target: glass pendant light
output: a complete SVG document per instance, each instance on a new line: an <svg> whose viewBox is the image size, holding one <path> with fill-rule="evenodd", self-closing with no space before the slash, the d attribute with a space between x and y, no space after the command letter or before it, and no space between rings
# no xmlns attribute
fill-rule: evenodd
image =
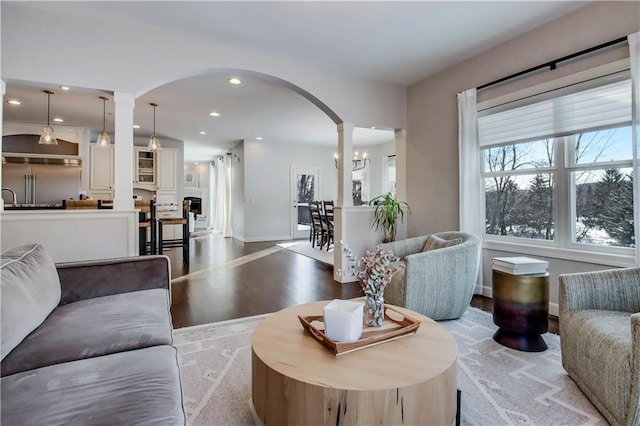
<svg viewBox="0 0 640 426"><path fill-rule="evenodd" d="M39 144L48 145L58 145L57 139L54 134L53 128L50 125L50 96L55 93L48 90L44 90L44 93L47 93L48 97L47 104L48 105L47 110L47 124L44 128L42 132L41 136L39 140Z"/></svg>
<svg viewBox="0 0 640 426"><path fill-rule="evenodd" d="M109 98L102 96L99 98L103 100L103 129L98 138L96 142L96 147L108 147L111 143L109 135L106 132L106 101Z"/></svg>
<svg viewBox="0 0 640 426"><path fill-rule="evenodd" d="M158 105L154 103L150 103L150 104L153 108L153 133L149 141L148 145L148 149L153 152L161 150L161 148L160 143L155 131L156 124L155 117L155 112L156 108Z"/></svg>

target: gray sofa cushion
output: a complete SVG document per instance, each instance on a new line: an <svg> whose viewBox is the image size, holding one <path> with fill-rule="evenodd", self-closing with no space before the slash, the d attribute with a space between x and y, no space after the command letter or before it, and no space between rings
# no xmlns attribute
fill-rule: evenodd
<svg viewBox="0 0 640 426"><path fill-rule="evenodd" d="M172 329L170 316L168 291L164 289L154 289L88 299L60 306L1 363L2 376L54 364L151 346L166 344L172 344Z"/></svg>
<svg viewBox="0 0 640 426"><path fill-rule="evenodd" d="M159 346L60 364L15 374L1 379L2 404L1 423L7 425L184 425L186 421L183 405L176 349L170 346Z"/></svg>
<svg viewBox="0 0 640 426"><path fill-rule="evenodd" d="M5 358L25 337L40 325L59 303L61 296L61 290L59 278L54 263L42 244L31 244L18 247L2 252L1 257L1 347L1 359Z"/></svg>
<svg viewBox="0 0 640 426"><path fill-rule="evenodd" d="M577 358L572 360L566 359L564 363L570 374L582 386L589 387L589 398L599 398L605 407L609 407L612 415L616 417L620 424L624 424L625 413L630 397L629 392L616 392L615 389L631 389L631 335L629 329L631 313L615 311L593 310L579 310L566 312L562 318L564 331L563 356Z"/></svg>

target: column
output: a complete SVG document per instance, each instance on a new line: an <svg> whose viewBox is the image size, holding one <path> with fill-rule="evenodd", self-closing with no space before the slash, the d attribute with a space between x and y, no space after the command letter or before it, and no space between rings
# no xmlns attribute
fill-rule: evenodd
<svg viewBox="0 0 640 426"><path fill-rule="evenodd" d="M117 92L114 95L115 106L114 165L114 210L133 210L134 206L133 197L133 112L135 105L135 97L133 94Z"/></svg>
<svg viewBox="0 0 640 426"><path fill-rule="evenodd" d="M4 80L0 80L0 129L3 129L3 114L4 96L6 92L6 83ZM0 211L4 211L4 201L0 196ZM0 187L2 187L2 166L0 162ZM0 138L0 152L2 152L2 138Z"/></svg>
<svg viewBox="0 0 640 426"><path fill-rule="evenodd" d="M353 206L352 191L352 174L351 161L353 157L353 133L354 125L351 123L341 123L337 125L338 135L338 189L337 206L345 207L349 207Z"/></svg>
<svg viewBox="0 0 640 426"><path fill-rule="evenodd" d="M400 201L407 201L407 185L406 174L407 166L406 139L406 129L396 129L394 133L394 137L396 160L396 199ZM407 235L407 228L408 214L405 214L404 223L399 220L396 236L396 240L406 239Z"/></svg>

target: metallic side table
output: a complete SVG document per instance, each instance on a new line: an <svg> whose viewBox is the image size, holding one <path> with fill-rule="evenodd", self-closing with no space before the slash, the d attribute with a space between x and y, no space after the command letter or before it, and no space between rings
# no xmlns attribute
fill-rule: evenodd
<svg viewBox="0 0 640 426"><path fill-rule="evenodd" d="M528 352L542 352L548 348L541 334L548 332L549 277L548 273L529 275L513 275L493 269L493 322L499 327L493 337L495 341L510 348Z"/></svg>

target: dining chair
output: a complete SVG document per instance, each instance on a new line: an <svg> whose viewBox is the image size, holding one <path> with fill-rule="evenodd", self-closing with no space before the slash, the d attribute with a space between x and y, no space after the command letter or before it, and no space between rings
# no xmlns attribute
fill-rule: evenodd
<svg viewBox="0 0 640 426"><path fill-rule="evenodd" d="M323 203L323 212L324 226L326 233L327 251L329 251L331 245L334 241L334 200L324 200Z"/></svg>
<svg viewBox="0 0 640 426"><path fill-rule="evenodd" d="M309 206L310 207L311 219L310 240L312 244L312 249L317 244L322 248L324 242L325 236L324 230L322 222L322 209L320 201L312 201Z"/></svg>

